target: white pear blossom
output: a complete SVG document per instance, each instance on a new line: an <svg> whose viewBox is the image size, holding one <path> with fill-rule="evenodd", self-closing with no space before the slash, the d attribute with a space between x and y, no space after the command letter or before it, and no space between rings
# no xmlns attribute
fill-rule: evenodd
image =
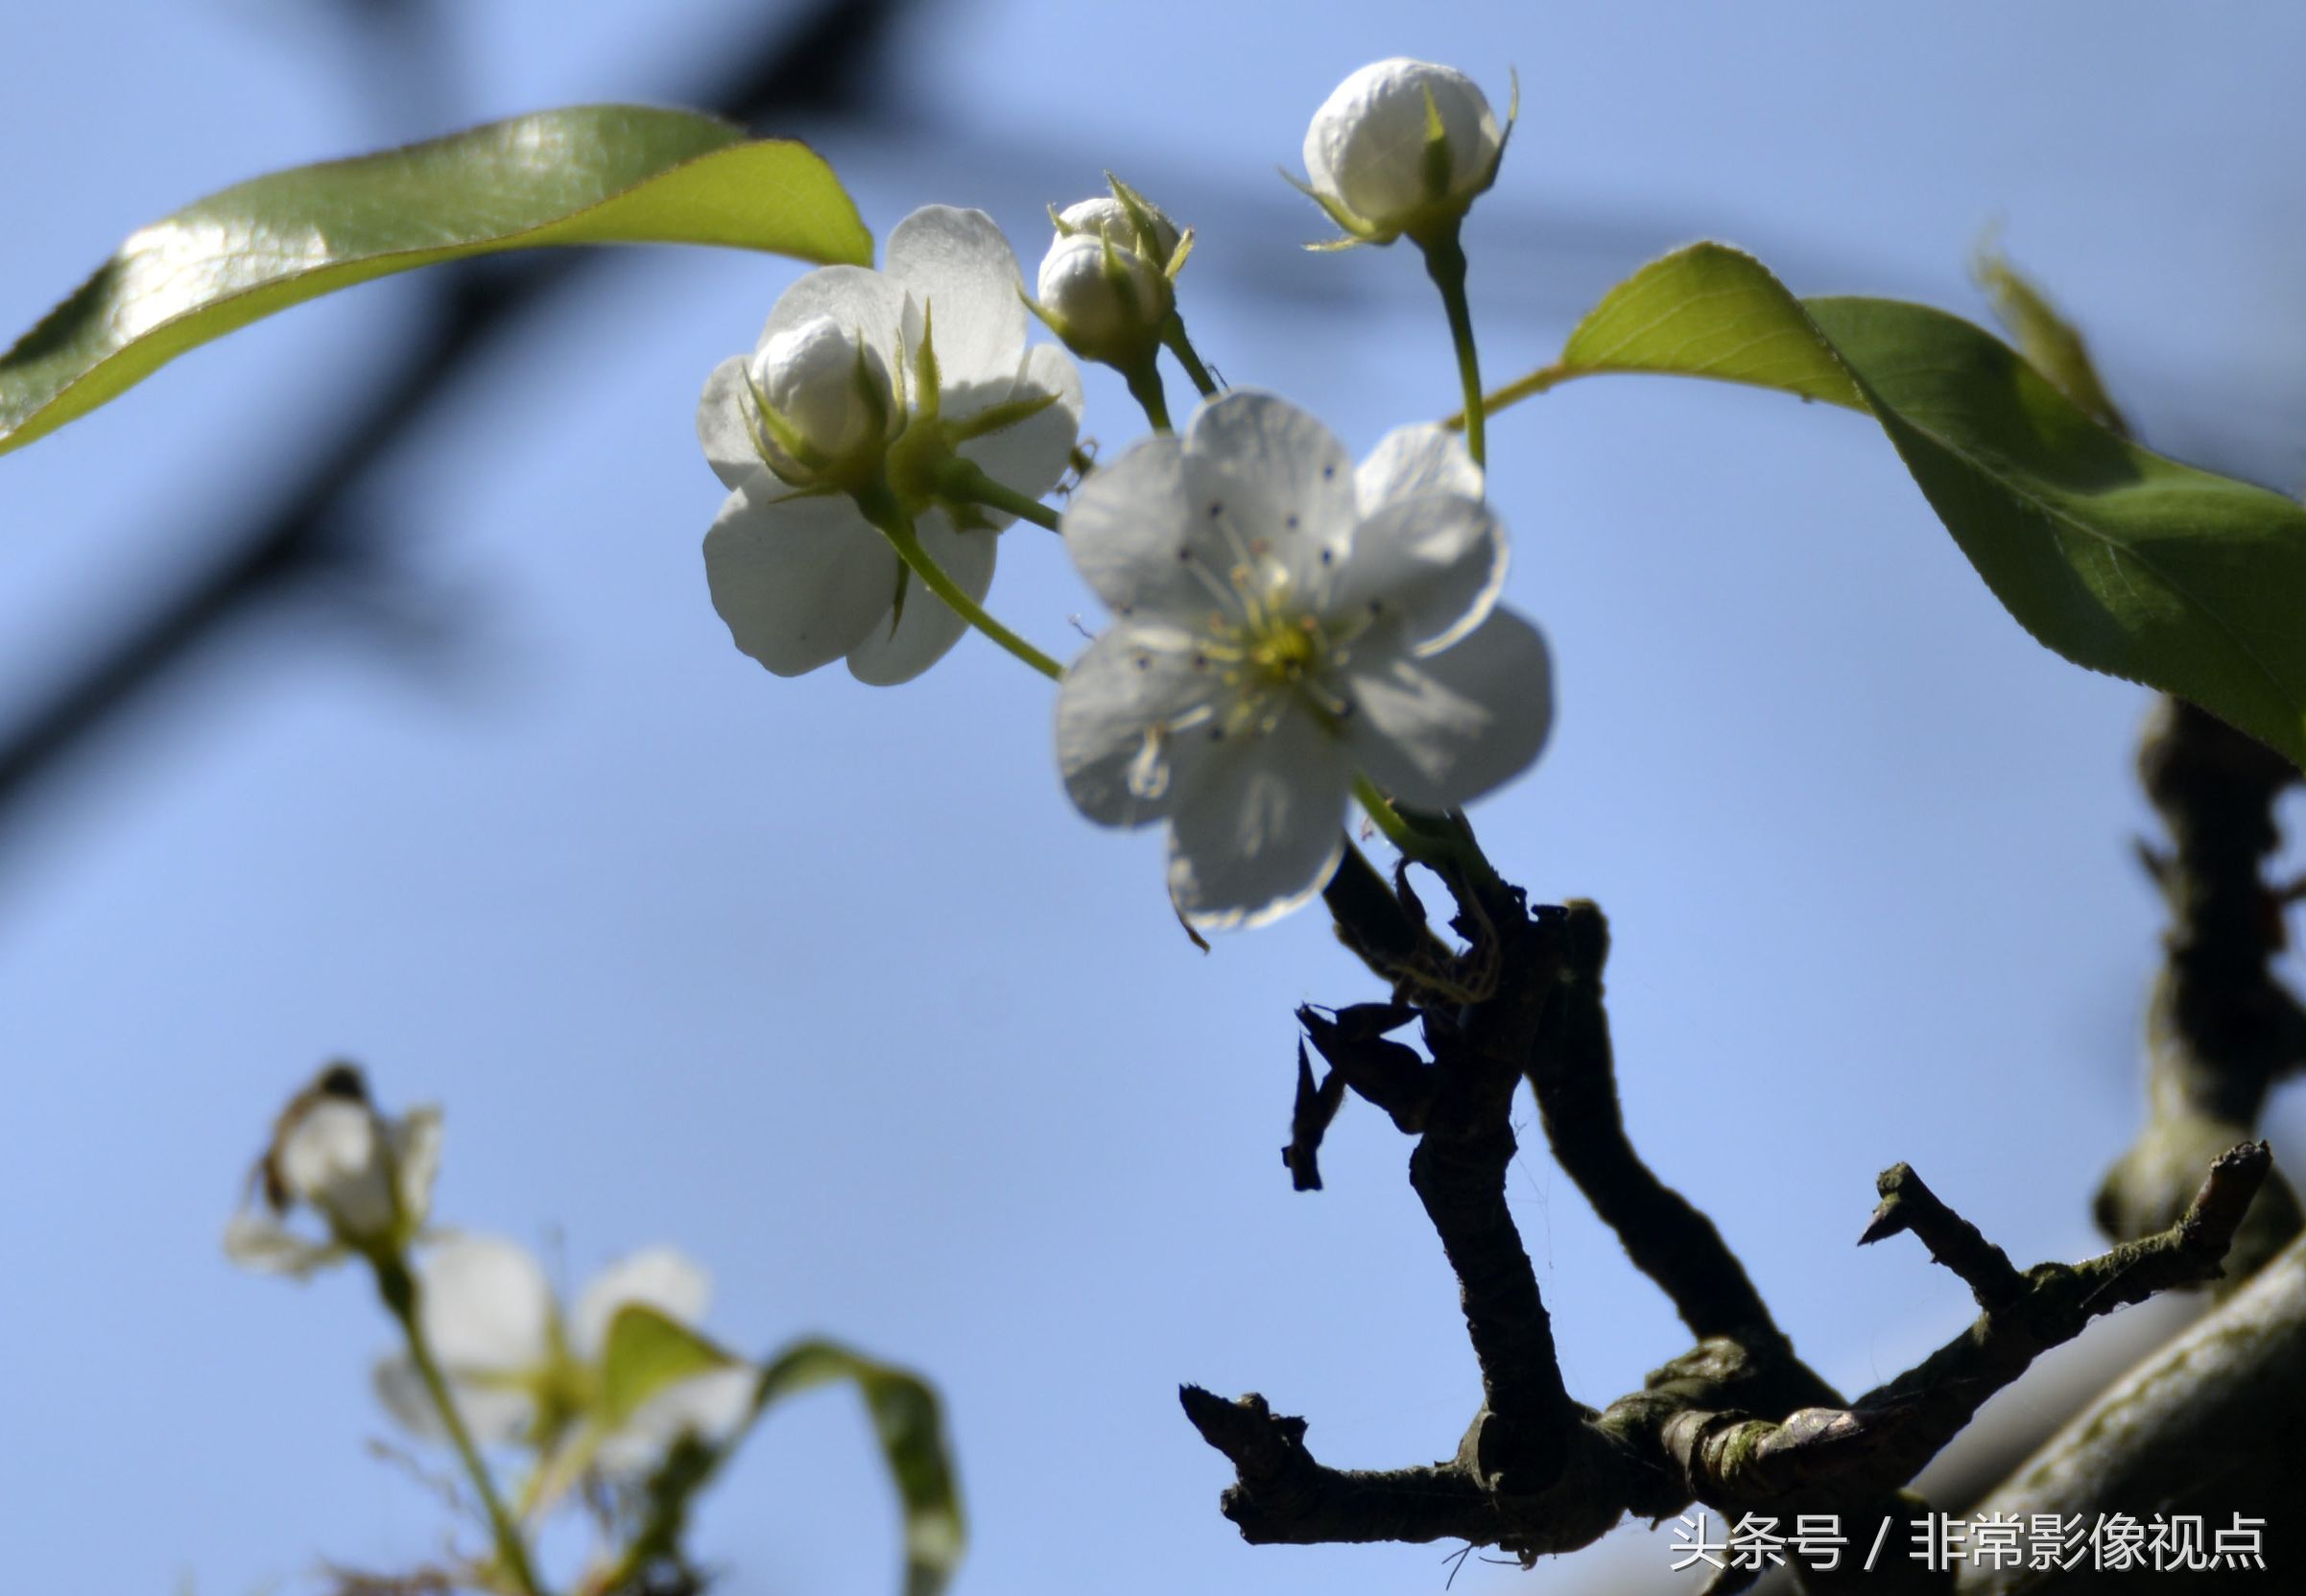
<svg viewBox="0 0 2306 1596"><path fill-rule="evenodd" d="M606 1476L630 1478L646 1472L683 1433L720 1440L743 1421L752 1401L758 1371L741 1360L671 1385L612 1427L600 1412L604 1359L613 1320L627 1305L641 1304L688 1328L702 1318L710 1298L710 1279L701 1268L672 1248L651 1248L612 1265L590 1282L564 1318L539 1261L515 1243L486 1235L459 1235L433 1250L419 1264L418 1322L466 1424L478 1443L561 1448ZM394 1418L420 1437L445 1439L440 1420L416 1367L398 1354L376 1368L377 1394Z"/></svg>
<svg viewBox="0 0 2306 1596"><path fill-rule="evenodd" d="M1129 371L1152 359L1158 348L1162 327L1174 305L1174 292L1161 268L1129 245L1127 232L1081 231L1058 234L1040 266L1037 278L1037 308L1045 321L1075 354Z"/></svg>
<svg viewBox="0 0 2306 1596"><path fill-rule="evenodd" d="M429 1214L432 1188L440 1162L441 1121L438 1108L423 1107L394 1120L376 1111L358 1069L343 1062L328 1067L283 1109L253 1180L262 1203L243 1208L227 1225L225 1242L227 1257L254 1271L302 1275L359 1251L390 1253L418 1234ZM287 1221L300 1208L316 1215L326 1232L318 1238L292 1228Z"/></svg>
<svg viewBox="0 0 2306 1596"><path fill-rule="evenodd" d="M1313 116L1302 148L1312 194L1346 232L1358 239L1380 243L1453 221L1493 183L1506 137L1479 86L1452 67L1396 57L1360 68L1337 87ZM1428 108L1438 122L1441 149L1435 153Z"/></svg>
<svg viewBox="0 0 2306 1596"><path fill-rule="evenodd" d="M1078 368L1062 348L1029 345L1017 259L993 222L981 212L934 205L912 213L890 235L885 271L837 265L805 274L774 304L753 357L731 357L711 373L699 409L698 431L708 460L730 492L704 543L712 599L739 648L779 676L800 675L845 656L853 676L871 684L895 684L921 674L958 641L965 623L909 572L847 493L796 488L795 481L839 487L877 441L871 417L880 374L889 375L894 396L888 447L926 459L946 445L1006 488L1034 498L1052 489L1068 466L1082 406ZM1013 518L1001 511L939 502L920 509L915 527L924 551L974 600L988 590L995 562L995 534ZM792 474L776 457L790 450L758 407L761 397L830 464Z"/></svg>
<svg viewBox="0 0 2306 1596"><path fill-rule="evenodd" d="M1432 424L1397 429L1356 470L1336 439L1313 417L1273 395L1235 390L1202 406L1181 437L1154 435L1093 475L1074 496L1062 523L1068 553L1116 618L1059 682L1055 729L1060 772L1073 801L1090 820L1117 827L1169 822L1169 886L1179 910L1205 928L1262 923L1302 903L1325 884L1342 855L1344 811L1357 771L1413 809L1445 810L1498 786L1534 759L1551 727L1549 653L1533 626L1495 605L1507 563L1504 532L1483 501L1483 475L1455 438Z"/></svg>

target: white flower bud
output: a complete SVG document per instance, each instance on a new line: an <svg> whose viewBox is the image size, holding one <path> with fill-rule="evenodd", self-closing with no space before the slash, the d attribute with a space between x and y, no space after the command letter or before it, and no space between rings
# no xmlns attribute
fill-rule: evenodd
<svg viewBox="0 0 2306 1596"><path fill-rule="evenodd" d="M397 1223L397 1206L386 1129L368 1103L325 1095L313 1101L283 1127L274 1155L281 1183L293 1199L307 1203L327 1218L334 1231L349 1242L363 1242L390 1237Z"/></svg>
<svg viewBox="0 0 2306 1596"><path fill-rule="evenodd" d="M1166 267L1175 254L1180 241L1180 231L1164 213L1148 203L1142 204L1142 213L1151 224L1152 237L1143 236L1123 202L1112 196L1101 196L1071 204L1058 214L1058 223L1060 235L1084 234L1105 237L1118 246L1131 249L1158 267Z"/></svg>
<svg viewBox="0 0 2306 1596"><path fill-rule="evenodd" d="M799 486L846 475L879 458L897 412L891 375L881 353L855 328L821 316L808 319L767 339L753 359L751 374L759 399L766 402L760 443L778 475Z"/></svg>
<svg viewBox="0 0 2306 1596"><path fill-rule="evenodd" d="M1053 329L1079 355L1128 369L1148 361L1158 345L1161 327L1173 305L1172 286L1158 267L1110 234L1094 230L1059 234L1041 263L1037 280L1039 308Z"/></svg>
<svg viewBox="0 0 2306 1596"><path fill-rule="evenodd" d="M1342 83L1313 116L1302 153L1314 194L1350 234L1383 243L1429 224L1461 215L1493 180L1505 138L1483 92L1466 76L1451 68L1401 57L1364 66ZM1431 153L1428 104L1438 115L1444 161Z"/></svg>

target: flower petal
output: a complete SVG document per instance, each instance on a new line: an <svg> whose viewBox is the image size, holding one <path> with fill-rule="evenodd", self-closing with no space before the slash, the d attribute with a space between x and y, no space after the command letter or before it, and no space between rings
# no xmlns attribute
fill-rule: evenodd
<svg viewBox="0 0 2306 1596"><path fill-rule="evenodd" d="M1359 512L1366 518L1396 500L1430 491L1443 491L1477 500L1486 497L1485 478L1457 433L1435 423L1418 423L1395 429L1385 437L1355 470L1355 488Z"/></svg>
<svg viewBox="0 0 2306 1596"><path fill-rule="evenodd" d="M1009 398L1011 402L1034 399L1043 394L1056 394L1054 402L1021 422L961 443L959 452L984 469L995 482L1030 497L1040 498L1054 488L1069 466L1072 450L1078 439L1083 400L1080 370L1069 353L1055 345L1036 345L1027 352L1023 371ZM996 527L1007 526L1013 518L1003 512L984 511Z"/></svg>
<svg viewBox="0 0 2306 1596"><path fill-rule="evenodd" d="M747 373L749 362L744 356L732 356L719 363L708 377L696 414L697 436L712 469L725 486L733 489L768 472L754 443Z"/></svg>
<svg viewBox="0 0 2306 1596"><path fill-rule="evenodd" d="M608 1326L618 1310L631 1303L650 1306L681 1324L694 1324L704 1316L711 1295L710 1277L701 1266L671 1247L656 1247L638 1251L613 1264L593 1278L576 1301L567 1323L570 1349L582 1362L596 1362L605 1348Z"/></svg>
<svg viewBox="0 0 2306 1596"><path fill-rule="evenodd" d="M535 1403L529 1392L510 1385L487 1385L457 1378L452 1370L447 1378L452 1399L474 1441L484 1446L513 1444L528 1438L535 1421ZM422 1378L405 1353L382 1359L371 1372L375 1394L392 1418L411 1433L425 1440L444 1441L450 1438Z"/></svg>
<svg viewBox="0 0 2306 1596"><path fill-rule="evenodd" d="M1416 653L1435 654L1468 634L1488 615L1507 578L1508 547L1502 529L1486 506L1478 500L1438 492L1393 500L1357 527L1345 558L1338 564L1325 607L1331 615L1346 615L1366 607L1370 614L1391 619Z"/></svg>
<svg viewBox="0 0 2306 1596"><path fill-rule="evenodd" d="M292 1231L268 1213L243 1209L228 1221L224 1239L224 1250L229 1262L256 1273L276 1274L301 1278L351 1255L338 1244L312 1241Z"/></svg>
<svg viewBox="0 0 2306 1596"><path fill-rule="evenodd" d="M388 1126L401 1220L407 1233L421 1228L429 1217L433 1188L440 1163L442 1137L442 1114L436 1105L416 1108Z"/></svg>
<svg viewBox="0 0 2306 1596"><path fill-rule="evenodd" d="M1013 250L991 218L982 211L933 204L915 211L896 226L887 243L887 274L924 306L943 388L991 391L979 404L1005 398L1022 368L1028 330L1021 274Z"/></svg>
<svg viewBox="0 0 2306 1596"><path fill-rule="evenodd" d="M729 497L704 540L704 559L713 603L740 649L781 677L803 675L849 653L888 617L896 591L897 562L894 552L844 496L773 497L783 488L764 476L759 492L745 488Z"/></svg>
<svg viewBox="0 0 2306 1596"><path fill-rule="evenodd" d="M1182 444L1174 436L1156 435L1133 445L1111 464L1093 472L1074 493L1061 518L1061 533L1078 571L1108 607L1125 616L1134 611L1192 625L1217 602L1207 584L1211 574L1227 570L1231 560L1214 528L1196 515L1187 484Z"/></svg>
<svg viewBox="0 0 2306 1596"><path fill-rule="evenodd" d="M1212 749L1192 781L1183 785L1173 805L1169 871L1171 894L1184 916L1203 929L1261 925L1299 906L1325 886L1343 850L1343 820L1353 769L1344 746L1302 714L1288 710L1265 736L1232 739Z"/></svg>
<svg viewBox="0 0 2306 1596"><path fill-rule="evenodd" d="M1105 825L1136 826L1168 814L1177 788L1206 743L1196 727L1177 734L1183 744L1173 743L1166 730L1209 702L1215 686L1207 667L1196 668L1197 638L1175 628L1121 621L1109 628L1074 662L1058 684L1056 706L1056 739L1059 771L1072 800L1085 817Z"/></svg>
<svg viewBox="0 0 2306 1596"><path fill-rule="evenodd" d="M1215 504L1243 544L1267 543L1295 574L1302 574L1310 557L1290 551L1319 548L1344 536L1357 519L1351 461L1335 436L1314 416L1277 395L1253 390L1233 390L1201 406L1182 436L1195 488L1204 501L1193 508L1205 518Z"/></svg>
<svg viewBox="0 0 2306 1596"><path fill-rule="evenodd" d="M421 1260L419 1310L427 1336L440 1362L454 1372L509 1373L539 1368L552 1358L556 1303L542 1267L527 1250L511 1241L485 1235L458 1235L441 1243Z"/></svg>
<svg viewBox="0 0 2306 1596"><path fill-rule="evenodd" d="M866 636L848 652L848 668L858 679L876 686L902 683L923 673L954 646L968 628L963 618L928 588L916 574L909 573L902 611L891 625L887 608ZM943 512L933 510L919 516L915 531L923 550L970 599L982 601L991 583L997 551L996 534L986 531L956 531Z"/></svg>
<svg viewBox="0 0 2306 1596"><path fill-rule="evenodd" d="M1387 659L1372 650L1347 677L1355 708L1350 734L1353 754L1371 780L1415 808L1439 809L1463 803L1510 780L1534 759L1547 739L1554 712L1550 657L1543 638L1533 625L1509 609L1497 608L1471 634L1444 652L1420 658L1397 652Z"/></svg>
<svg viewBox="0 0 2306 1596"><path fill-rule="evenodd" d="M756 344L756 352L776 335L816 317L828 317L844 326L854 327L894 373L903 349L901 334L905 302L904 287L881 273L855 266L832 266L813 270L795 281L774 303Z"/></svg>
<svg viewBox="0 0 2306 1596"><path fill-rule="evenodd" d="M643 1403L620 1429L603 1438L595 1454L595 1467L607 1476L642 1475L656 1466L673 1445L684 1436L693 1435L712 1445L724 1441L744 1424L754 1409L761 1372L749 1365L738 1364L674 1384Z"/></svg>

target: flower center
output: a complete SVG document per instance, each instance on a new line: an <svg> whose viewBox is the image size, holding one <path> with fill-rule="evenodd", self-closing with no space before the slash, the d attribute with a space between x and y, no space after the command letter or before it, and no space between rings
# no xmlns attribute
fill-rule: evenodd
<svg viewBox="0 0 2306 1596"><path fill-rule="evenodd" d="M1319 669L1324 652L1319 624L1311 617L1277 614L1263 616L1250 632L1246 652L1248 663L1272 687L1296 687Z"/></svg>

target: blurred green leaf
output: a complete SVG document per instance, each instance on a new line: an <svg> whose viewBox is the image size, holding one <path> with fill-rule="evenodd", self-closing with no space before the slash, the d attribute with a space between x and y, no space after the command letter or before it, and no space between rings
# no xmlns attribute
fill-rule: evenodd
<svg viewBox="0 0 2306 1596"><path fill-rule="evenodd" d="M1755 384L1873 413L1961 549L2011 614L2037 639L2071 661L2185 697L2306 765L2306 511L2288 497L2154 456L2111 432L2003 344L1972 324L1924 306L1861 298L1798 301L1756 260L1717 244L1699 244L1652 263L1612 291L1574 330L1560 361L1499 391L1504 403L1581 375L1645 370Z"/></svg>
<svg viewBox="0 0 2306 1596"><path fill-rule="evenodd" d="M2061 316L2035 283L2012 267L1990 237L1979 247L1973 262L1973 276L1987 296L1996 315L2025 359L2079 406L2115 433L2127 437L2129 430L2102 383L2081 335Z"/></svg>
<svg viewBox="0 0 2306 1596"><path fill-rule="evenodd" d="M810 149L788 140L750 141L737 126L691 112L603 105L538 112L393 151L275 173L223 190L132 234L107 264L0 358L0 454L27 443L109 400L181 352L307 298L389 274L475 254L548 246L624 243L690 243L766 250L814 261L870 264L873 241L829 166Z"/></svg>
<svg viewBox="0 0 2306 1596"><path fill-rule="evenodd" d="M635 1302L622 1306L610 1322L602 1359L601 1423L611 1431L624 1425L648 1399L678 1383L731 1366L739 1361L698 1333L649 1305Z"/></svg>
<svg viewBox="0 0 2306 1596"><path fill-rule="evenodd" d="M787 1396L834 1381L853 1382L864 1398L885 1459L898 1489L907 1542L903 1596L940 1596L965 1551L965 1529L954 1468L935 1391L916 1375L825 1340L805 1340L788 1346L764 1368L757 1387L752 1417ZM636 1586L648 1569L662 1562L683 1567L681 1544L690 1504L749 1432L749 1423L714 1448L691 1439L676 1448L647 1488L648 1509L644 1524L604 1590L618 1591Z"/></svg>

